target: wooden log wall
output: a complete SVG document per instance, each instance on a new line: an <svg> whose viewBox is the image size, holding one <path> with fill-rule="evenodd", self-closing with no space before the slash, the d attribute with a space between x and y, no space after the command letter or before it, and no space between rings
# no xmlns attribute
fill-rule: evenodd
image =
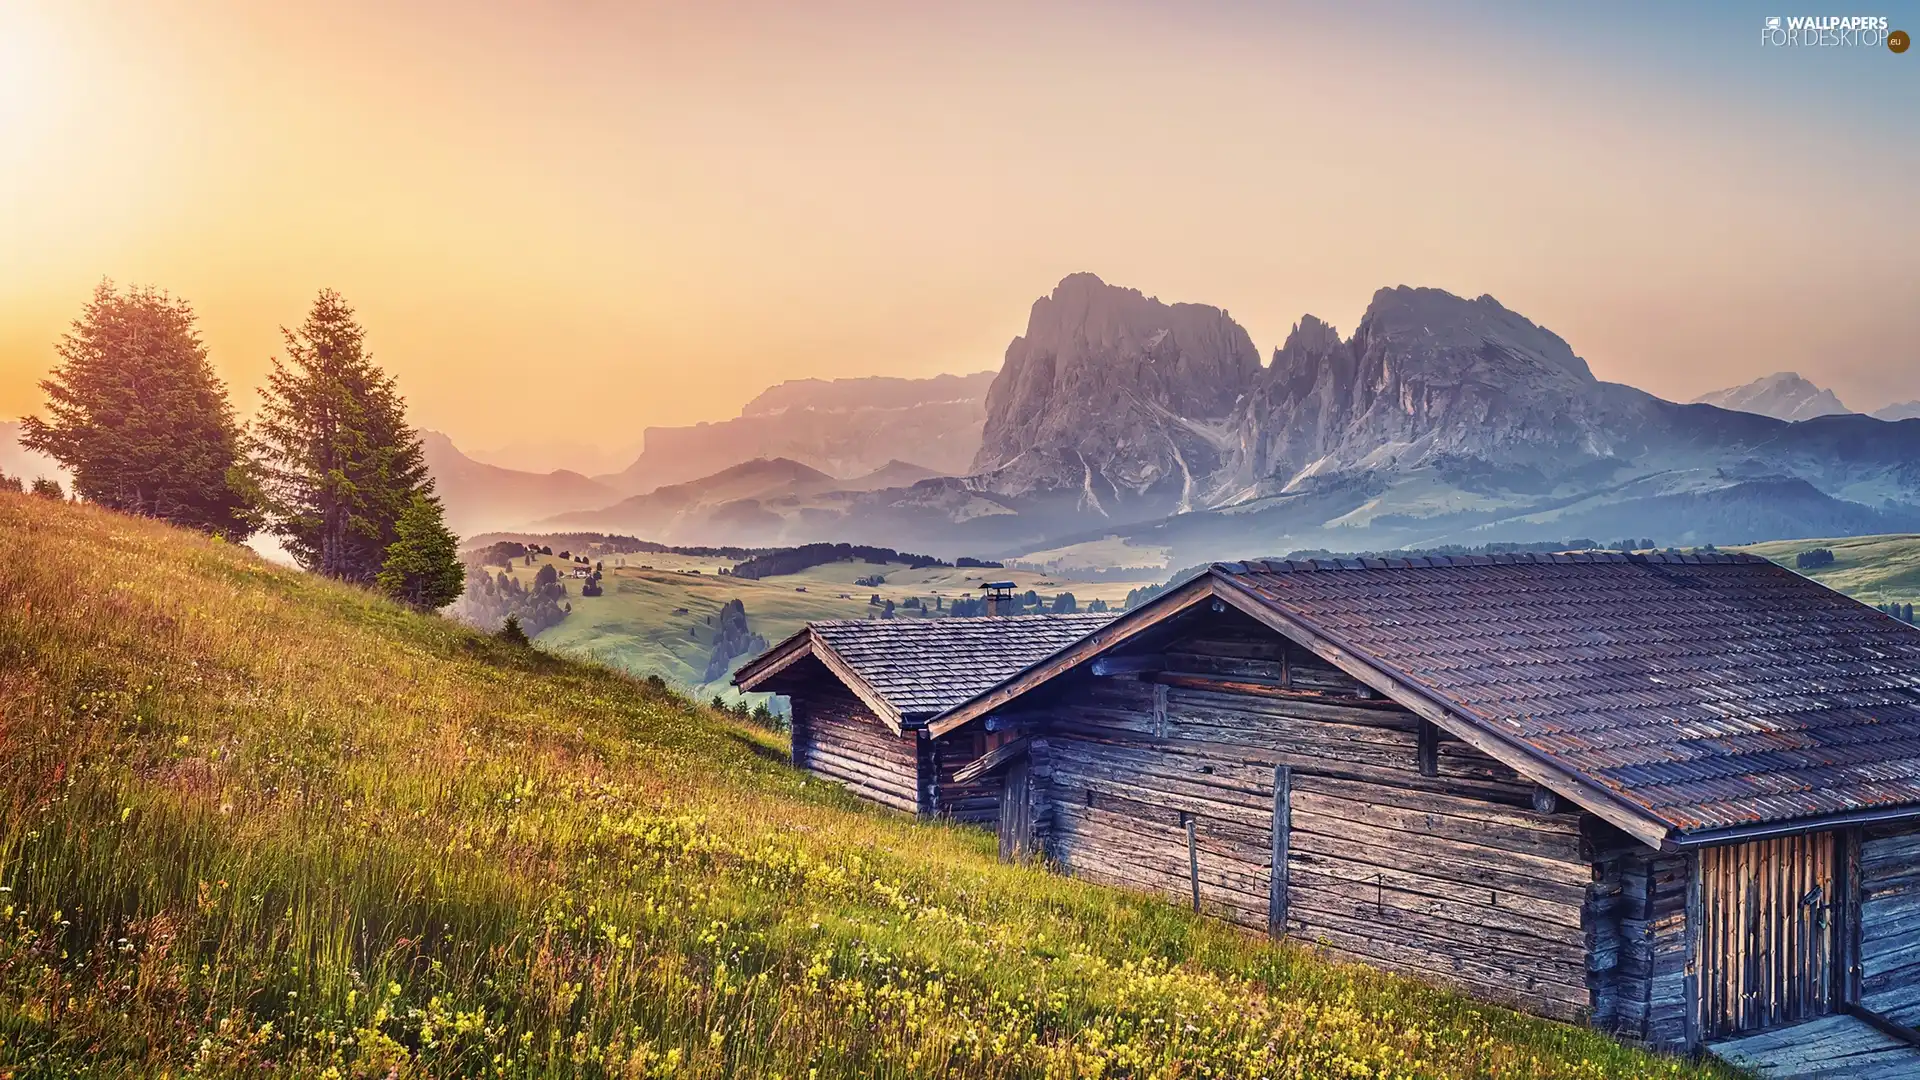
<svg viewBox="0 0 1920 1080"><path fill-rule="evenodd" d="M1536 813L1532 785L1468 745L1441 735L1423 774L1419 720L1304 650L1230 612L1168 644L1163 672L1131 678L1072 673L1033 700L1022 722L1049 744L1046 802L1035 824L1049 830L1046 850L1069 873L1159 892L1180 903L1192 904L1197 876L1200 910L1254 928L1268 928L1276 766L1289 768L1291 825L1288 841L1286 933L1371 964L1432 979L1559 1019L1583 1019L1590 1007L1586 919L1593 868L1582 844L1580 813Z"/></svg>
<svg viewBox="0 0 1920 1080"><path fill-rule="evenodd" d="M967 784L954 780L954 773L974 761L988 749L988 738L978 725L972 725L941 740L921 740L922 774L928 786L923 803L932 813L971 823L993 823L997 821L1000 778L996 773L981 777Z"/></svg>
<svg viewBox="0 0 1920 1080"><path fill-rule="evenodd" d="M1903 826L1863 830L1859 841L1858 854L1859 899L1858 988L1860 1005L1909 1027L1920 1027L1920 829Z"/></svg>
<svg viewBox="0 0 1920 1080"><path fill-rule="evenodd" d="M1688 904L1695 857L1689 853L1658 853L1605 823L1588 816L1584 823L1594 870L1584 913L1588 945L1588 980L1592 1002L1591 1022L1597 1027L1639 1043L1671 1051L1686 1049L1693 1043L1689 1018L1695 984L1689 980Z"/></svg>
<svg viewBox="0 0 1920 1080"><path fill-rule="evenodd" d="M794 763L800 768L836 782L861 797L908 813L922 812L922 747L918 732L895 733L836 681L813 680L802 690L788 690L792 705L792 750Z"/></svg>

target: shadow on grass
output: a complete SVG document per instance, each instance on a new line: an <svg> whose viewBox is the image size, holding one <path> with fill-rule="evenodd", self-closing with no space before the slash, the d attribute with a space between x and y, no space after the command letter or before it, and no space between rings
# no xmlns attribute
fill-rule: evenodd
<svg viewBox="0 0 1920 1080"><path fill-rule="evenodd" d="M729 727L724 729L725 735L745 748L755 755L767 761L782 765L791 765L791 754L779 747L762 742L742 731Z"/></svg>

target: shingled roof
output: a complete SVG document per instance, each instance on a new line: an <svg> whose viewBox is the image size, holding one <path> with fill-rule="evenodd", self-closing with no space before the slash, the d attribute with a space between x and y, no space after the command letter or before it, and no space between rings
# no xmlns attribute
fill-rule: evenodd
<svg viewBox="0 0 1920 1080"><path fill-rule="evenodd" d="M815 621L738 670L734 682L744 690L762 689L793 662L809 654L817 657L892 724L900 728L953 707L1075 642L1114 619L1108 612L1056 615Z"/></svg>
<svg viewBox="0 0 1920 1080"><path fill-rule="evenodd" d="M1167 615L1154 607L1183 607L1211 595L1226 600L1436 720L1480 729L1489 750L1525 773L1563 777L1576 802L1608 802L1647 822L1635 835L1693 842L1780 825L1920 811L1920 631L1763 559L1744 555L1630 555L1600 553L1388 560L1362 559L1216 564L1207 574L1124 617L1080 651L1103 650ZM1038 667L965 708L976 714L1038 684ZM958 710L932 725L938 734L964 718Z"/></svg>

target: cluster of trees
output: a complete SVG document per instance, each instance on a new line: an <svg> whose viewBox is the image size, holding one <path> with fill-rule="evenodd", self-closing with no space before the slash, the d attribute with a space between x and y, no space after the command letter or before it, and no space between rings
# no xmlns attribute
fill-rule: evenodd
<svg viewBox="0 0 1920 1080"><path fill-rule="evenodd" d="M1029 590L1010 597L1009 615L1055 614L1072 614L1083 610L1072 592L1062 592L1049 597ZM955 598L946 608L950 617L980 617L988 614L988 605L985 598ZM1090 612L1104 612L1110 609L1105 600L1094 599L1084 609Z"/></svg>
<svg viewBox="0 0 1920 1080"><path fill-rule="evenodd" d="M1915 612L1913 604L1886 603L1876 605L1877 610L1892 617L1910 624L1915 624Z"/></svg>
<svg viewBox="0 0 1920 1080"><path fill-rule="evenodd" d="M732 598L724 604L714 621L715 634L711 653L703 675L703 682L710 683L722 678L733 660L744 655L756 655L766 650L768 643L764 636L752 632L749 627L743 602L738 598Z"/></svg>
<svg viewBox="0 0 1920 1080"><path fill-rule="evenodd" d="M1796 568L1804 570L1816 569L1832 565L1835 561L1835 556L1832 550L1827 548L1817 548L1801 552L1795 557Z"/></svg>
<svg viewBox="0 0 1920 1080"><path fill-rule="evenodd" d="M22 477L12 476L0 472L0 491L10 491L14 493L25 493L30 490L32 494L55 500L65 500L65 493L58 481L50 478L40 477L33 480L30 486L26 485Z"/></svg>
<svg viewBox="0 0 1920 1080"><path fill-rule="evenodd" d="M498 542L519 542L530 548L552 554L553 547L610 554L650 553L655 554L676 554L702 558L744 560L781 549L756 548L733 546L668 545L624 535L593 532L578 532L538 534L519 532L495 532L476 535L469 539L471 543L488 545Z"/></svg>
<svg viewBox="0 0 1920 1080"><path fill-rule="evenodd" d="M478 565L468 574L466 590L450 612L455 618L481 628L500 627L511 618L525 634L536 634L563 621L571 610L568 594L554 565L541 566L530 588L504 570L493 576Z"/></svg>
<svg viewBox="0 0 1920 1080"><path fill-rule="evenodd" d="M887 548L841 543L812 543L797 547L766 552L745 560L732 568L731 575L753 580L796 573L818 566L832 563L857 561L874 564L903 563L914 569L953 565L933 557L902 552Z"/></svg>
<svg viewBox="0 0 1920 1080"><path fill-rule="evenodd" d="M785 732L790 726L790 719L785 713L771 709L765 700L750 707L745 699L738 700L730 706L721 695L715 694L710 703L714 710L729 714L737 719L774 732ZM660 688L665 689L664 681L657 676L649 676L649 683L659 680Z"/></svg>
<svg viewBox="0 0 1920 1080"><path fill-rule="evenodd" d="M275 359L252 430L237 421L224 385L212 369L189 303L149 287L120 290L104 281L56 348L61 361L43 383L48 414L25 419L21 444L53 457L72 472L75 496L121 512L153 517L238 542L259 531L273 532L302 567L329 577L376 588L421 610L439 609L461 595L464 575L454 535L446 528L417 432L406 423L404 402L392 378L373 363L352 309L333 290L322 291L300 328L283 331L287 356Z"/></svg>

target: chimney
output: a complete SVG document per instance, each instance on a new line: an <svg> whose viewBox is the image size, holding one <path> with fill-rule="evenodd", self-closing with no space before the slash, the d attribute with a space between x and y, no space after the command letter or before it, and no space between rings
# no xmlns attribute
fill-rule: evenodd
<svg viewBox="0 0 1920 1080"><path fill-rule="evenodd" d="M986 615L991 616L1011 615L1014 610L1012 591L1016 583L1009 581L1007 582L991 582L984 584L987 590L986 603Z"/></svg>

